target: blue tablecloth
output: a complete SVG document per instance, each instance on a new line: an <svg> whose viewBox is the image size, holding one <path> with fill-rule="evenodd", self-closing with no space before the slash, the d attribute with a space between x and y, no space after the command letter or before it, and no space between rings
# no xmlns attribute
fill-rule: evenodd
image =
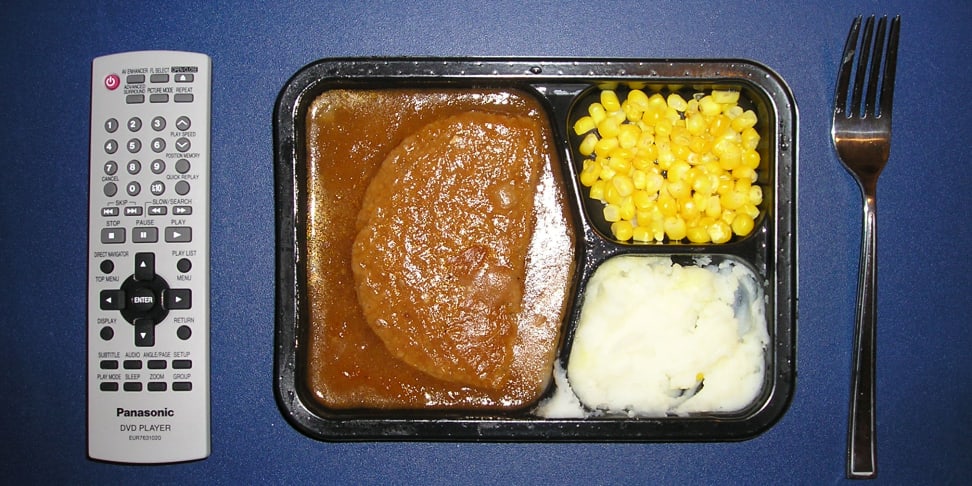
<svg viewBox="0 0 972 486"><path fill-rule="evenodd" d="M38 483L224 482L229 483L503 483L831 483L843 480L848 391L861 216L859 188L837 161L829 136L833 87L842 46L853 15L901 13L902 24L891 158L879 184L878 411L879 480L896 484L967 482L972 446L972 342L968 246L972 241L967 215L972 187L968 145L972 132L969 110L972 4L964 1L768 2L578 2L508 1L455 3L438 1L333 2L46 2L9 1L0 10L0 73L0 168L0 355L0 477ZM299 68L319 58L370 55L676 58L750 58L773 68L789 83L799 107L799 311L796 390L788 413L771 429L750 441L727 443L568 443L326 443L304 436L284 421L273 395L274 247L272 109L280 89ZM205 52L212 56L212 456L187 464L141 467L97 463L86 458L85 379L85 327L89 97L91 58L116 51L170 49Z"/></svg>

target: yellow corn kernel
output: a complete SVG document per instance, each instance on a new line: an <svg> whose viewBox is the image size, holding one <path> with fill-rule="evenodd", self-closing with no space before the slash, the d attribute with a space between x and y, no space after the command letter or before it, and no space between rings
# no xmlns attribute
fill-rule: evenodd
<svg viewBox="0 0 972 486"><path fill-rule="evenodd" d="M671 216L664 219L664 230L669 239L673 241L678 241L683 239L686 237L687 227L685 221L678 217Z"/></svg>
<svg viewBox="0 0 972 486"><path fill-rule="evenodd" d="M680 180L675 181L669 181L666 187L669 195L677 200L681 200L690 197L691 191L691 186L685 182Z"/></svg>
<svg viewBox="0 0 972 486"><path fill-rule="evenodd" d="M654 205L657 197L657 193L650 193L644 190L637 190L632 194L632 199L636 208L641 209L646 209Z"/></svg>
<svg viewBox="0 0 972 486"><path fill-rule="evenodd" d="M761 186L756 185L752 185L749 190L749 203L754 205L758 205L762 203L763 199L762 191Z"/></svg>
<svg viewBox="0 0 972 486"><path fill-rule="evenodd" d="M680 112L684 112L687 108L687 102L682 96L677 93L673 93L668 96L666 100L668 106Z"/></svg>
<svg viewBox="0 0 972 486"><path fill-rule="evenodd" d="M631 102L630 98L621 103L621 109L625 114L626 121L633 123L640 121L643 115L644 109Z"/></svg>
<svg viewBox="0 0 972 486"><path fill-rule="evenodd" d="M606 156L619 146L617 138L600 138L595 144L593 153Z"/></svg>
<svg viewBox="0 0 972 486"><path fill-rule="evenodd" d="M742 154L740 162L743 167L746 167L754 170L758 168L761 160L761 157L757 151L752 149L745 149Z"/></svg>
<svg viewBox="0 0 972 486"><path fill-rule="evenodd" d="M607 204L603 210L603 215L606 221L611 222L616 222L620 220L620 207L614 204Z"/></svg>
<svg viewBox="0 0 972 486"><path fill-rule="evenodd" d="M722 140L714 145L712 149L713 153L718 157L720 167L725 170L731 170L735 168L740 164L742 151L741 153L739 145L727 140Z"/></svg>
<svg viewBox="0 0 972 486"><path fill-rule="evenodd" d="M597 126L593 119L590 115L585 115L587 116L583 116L576 121L573 127L575 134L580 135L584 134L591 131Z"/></svg>
<svg viewBox="0 0 972 486"><path fill-rule="evenodd" d="M634 241L643 242L649 242L653 240L653 237L648 227L638 226L633 229L632 233L632 237Z"/></svg>
<svg viewBox="0 0 972 486"><path fill-rule="evenodd" d="M679 209L678 215L686 221L693 221L699 218L702 213L696 200L690 197L680 198L677 200Z"/></svg>
<svg viewBox="0 0 972 486"><path fill-rule="evenodd" d="M754 127L757 121L757 115L751 110L746 110L734 118L733 117L731 125L734 130L741 133L748 128Z"/></svg>
<svg viewBox="0 0 972 486"><path fill-rule="evenodd" d="M702 134L706 131L707 125L704 116L698 113L694 113L685 118L685 126L688 132L692 135L698 136Z"/></svg>
<svg viewBox="0 0 972 486"><path fill-rule="evenodd" d="M722 207L728 210L736 210L740 208L748 202L748 193L732 190L720 195L720 203Z"/></svg>
<svg viewBox="0 0 972 486"><path fill-rule="evenodd" d="M623 242L632 239L634 228L630 221L620 220L611 224L611 231L616 239Z"/></svg>
<svg viewBox="0 0 972 486"><path fill-rule="evenodd" d="M604 189L604 201L609 204L620 206L621 202L623 198L617 190L613 183L613 179L606 182Z"/></svg>
<svg viewBox="0 0 972 486"><path fill-rule="evenodd" d="M754 229L754 219L747 214L741 213L736 213L731 224L732 231L739 236L746 236Z"/></svg>
<svg viewBox="0 0 972 486"><path fill-rule="evenodd" d="M583 168L579 177L582 185L589 187L593 185L598 180L600 171L600 164L590 159L585 159L583 162Z"/></svg>
<svg viewBox="0 0 972 486"><path fill-rule="evenodd" d="M710 241L710 237L707 228L703 226L697 225L689 225L686 229L686 236L690 242L695 243L707 243Z"/></svg>
<svg viewBox="0 0 972 486"><path fill-rule="evenodd" d="M712 90L711 94L713 101L722 104L734 104L738 102L740 92L736 91L730 90Z"/></svg>
<svg viewBox="0 0 972 486"><path fill-rule="evenodd" d="M710 195L706 200L705 211L705 215L714 219L719 219L723 210L721 204L719 196L715 195ZM712 239L715 241L715 238Z"/></svg>
<svg viewBox="0 0 972 486"><path fill-rule="evenodd" d="M610 138L617 137L620 131L620 125L617 120L609 116L608 116L596 125L599 135L603 138Z"/></svg>
<svg viewBox="0 0 972 486"><path fill-rule="evenodd" d="M710 240L714 243L726 243L732 238L732 231L729 225L720 220L721 221L716 221L708 225L707 230Z"/></svg>
<svg viewBox="0 0 972 486"><path fill-rule="evenodd" d="M677 215L679 209L677 200L665 192L660 192L656 200L656 205L663 216L668 217Z"/></svg>
<svg viewBox="0 0 972 486"><path fill-rule="evenodd" d="M758 132L753 127L749 127L744 130L740 133L740 137L741 143L743 147L751 150L755 150L759 144L760 136Z"/></svg>
<svg viewBox="0 0 972 486"><path fill-rule="evenodd" d="M595 125L599 123L607 117L607 112L603 105L595 102L591 104L588 108L588 113L591 117L595 124Z"/></svg>
<svg viewBox="0 0 972 486"><path fill-rule="evenodd" d="M627 96L627 100L636 106L644 110L648 105L648 97L644 91L639 89L632 89Z"/></svg>
<svg viewBox="0 0 972 486"><path fill-rule="evenodd" d="M606 89L601 91L600 96L600 103L604 107L606 111L610 112L620 110L620 102L618 96L614 90L608 90Z"/></svg>
<svg viewBox="0 0 972 486"><path fill-rule="evenodd" d="M735 104L729 104L725 105L723 109L723 114L727 116L730 120L734 120L738 117L744 113L743 108ZM741 130L736 131L742 131Z"/></svg>
<svg viewBox="0 0 972 486"><path fill-rule="evenodd" d="M632 221L635 218L636 210L635 206L631 197L630 196L622 198L620 205L620 216L622 220Z"/></svg>
<svg viewBox="0 0 972 486"><path fill-rule="evenodd" d="M700 113L706 116L715 116L720 114L722 110L722 106L717 102L713 98L711 95L707 95L699 100L699 109Z"/></svg>
<svg viewBox="0 0 972 486"><path fill-rule="evenodd" d="M604 190L606 182L603 180L596 180L590 187L590 198L596 200L604 202Z"/></svg>
<svg viewBox="0 0 972 486"><path fill-rule="evenodd" d="M634 191L634 185L632 179L627 175L619 173L612 179L612 183L621 198L630 196Z"/></svg>
<svg viewBox="0 0 972 486"><path fill-rule="evenodd" d="M631 148L636 147L641 135L641 130L635 125L626 123L619 126L619 130L617 136L619 141L619 145L624 148Z"/></svg>

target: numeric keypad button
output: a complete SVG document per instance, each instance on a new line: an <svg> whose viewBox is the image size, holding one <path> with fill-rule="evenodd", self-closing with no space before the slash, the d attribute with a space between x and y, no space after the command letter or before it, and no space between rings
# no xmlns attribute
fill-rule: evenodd
<svg viewBox="0 0 972 486"><path fill-rule="evenodd" d="M151 148L154 152L159 153L165 149L166 145L165 140L161 138L156 138L151 141Z"/></svg>
<svg viewBox="0 0 972 486"><path fill-rule="evenodd" d="M113 133L119 128L119 123L117 119L113 118L110 118L105 121L104 127L107 133Z"/></svg>
<svg viewBox="0 0 972 486"><path fill-rule="evenodd" d="M154 131L160 131L166 128L166 121L164 117L160 116L155 116L151 122L151 126Z"/></svg>
<svg viewBox="0 0 972 486"><path fill-rule="evenodd" d="M140 118L136 117L133 117L128 120L128 130L131 132L138 132L142 126L142 122Z"/></svg>
<svg viewBox="0 0 972 486"><path fill-rule="evenodd" d="M139 160L133 159L128 162L127 167L127 172L132 175L135 175L139 173L141 169L141 165Z"/></svg>
<svg viewBox="0 0 972 486"><path fill-rule="evenodd" d="M115 175L115 172L116 174L118 168L118 164L114 161L109 161L105 163L104 167L104 171L106 175Z"/></svg>
<svg viewBox="0 0 972 486"><path fill-rule="evenodd" d="M126 184L126 193L130 196L137 196L140 192L141 188L138 182L133 181Z"/></svg>
<svg viewBox="0 0 972 486"><path fill-rule="evenodd" d="M141 149L142 145L140 140L136 138L128 140L127 146L127 150L131 153L138 153Z"/></svg>
<svg viewBox="0 0 972 486"><path fill-rule="evenodd" d="M156 159L151 162L150 167L152 173L157 174L162 174L165 169L165 162L161 159Z"/></svg>

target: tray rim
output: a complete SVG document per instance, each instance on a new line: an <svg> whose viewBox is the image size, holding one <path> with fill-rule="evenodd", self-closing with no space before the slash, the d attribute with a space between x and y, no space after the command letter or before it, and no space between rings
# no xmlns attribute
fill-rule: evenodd
<svg viewBox="0 0 972 486"><path fill-rule="evenodd" d="M540 58L532 57L342 57L320 59L304 66L287 81L276 100L273 113L276 256L274 355L274 394L280 410L289 423L310 438L332 441L388 440L403 441L588 441L592 442L725 441L750 439L769 429L784 415L793 397L796 375L797 281L798 260L796 239L797 215L798 108L789 87L775 71L756 61L741 59ZM767 315L768 324L783 318L789 325L777 326L776 343L770 343L777 364L775 371L769 398L745 419L720 419L715 417L558 419L509 417L475 412L464 417L449 416L361 417L333 419L321 416L305 403L298 392L296 370L300 285L298 221L296 165L297 155L294 139L295 119L306 92L319 83L354 84L390 79L449 83L457 80L526 85L574 82L593 85L596 81L639 81L664 83L723 80L736 83L746 80L767 92L753 77L760 77L772 87L769 97L775 111L788 110L788 123L779 123L775 131L787 149L776 166L776 190L783 186L788 194L776 195L773 224L778 251L768 252L776 270L774 316ZM681 253L685 247L670 248L668 253ZM692 425L706 424L702 431Z"/></svg>

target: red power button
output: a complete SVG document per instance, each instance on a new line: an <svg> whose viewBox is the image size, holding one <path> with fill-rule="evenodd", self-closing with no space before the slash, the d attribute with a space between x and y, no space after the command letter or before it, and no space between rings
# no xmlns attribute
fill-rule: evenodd
<svg viewBox="0 0 972 486"><path fill-rule="evenodd" d="M105 78L104 83L105 87L110 90L114 90L118 88L120 84L120 79L118 75L114 74L110 74Z"/></svg>

